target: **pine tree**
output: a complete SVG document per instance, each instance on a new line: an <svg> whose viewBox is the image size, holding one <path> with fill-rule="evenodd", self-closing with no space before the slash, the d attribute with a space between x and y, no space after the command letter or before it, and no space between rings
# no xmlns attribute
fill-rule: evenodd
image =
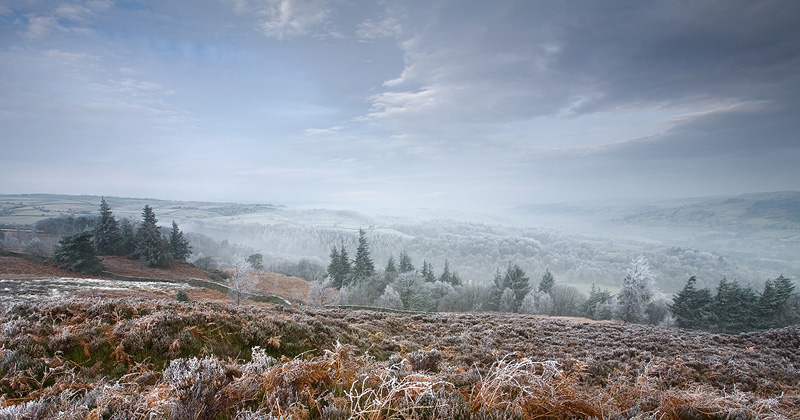
<svg viewBox="0 0 800 420"><path fill-rule="evenodd" d="M121 251L122 238L120 228L105 199L101 197L100 216L95 225L93 238L95 247L99 255L118 255Z"/></svg>
<svg viewBox="0 0 800 420"><path fill-rule="evenodd" d="M136 244L137 242L134 224L129 218L123 218L120 223L121 240L120 245L120 255L133 255L136 250Z"/></svg>
<svg viewBox="0 0 800 420"><path fill-rule="evenodd" d="M338 271L341 281L342 286L346 285L350 283L352 273L353 269L351 261L345 247L344 240L342 240L341 245L339 256L339 261L337 266L339 271Z"/></svg>
<svg viewBox="0 0 800 420"><path fill-rule="evenodd" d="M185 238L183 234L179 229L177 224L173 219L172 224L172 228L169 239L171 252L173 259L180 261L185 261L191 254L192 247L189 245L189 241Z"/></svg>
<svg viewBox="0 0 800 420"><path fill-rule="evenodd" d="M432 265L425 260L423 260L423 264L421 274L422 277L425 282L432 283L436 281L436 279Z"/></svg>
<svg viewBox="0 0 800 420"><path fill-rule="evenodd" d="M398 270L396 262L393 256L391 254L387 262L386 268L384 269L384 273L386 282L390 283L396 279L398 275Z"/></svg>
<svg viewBox="0 0 800 420"><path fill-rule="evenodd" d="M406 252L402 251L399 258L399 273L406 273L415 271L415 268L410 258Z"/></svg>
<svg viewBox="0 0 800 420"><path fill-rule="evenodd" d="M520 306L524 298L530 291L529 279L526 275L525 271L518 266L520 265L514 264L513 266L509 263L502 281L503 289L509 288L514 292L515 298L515 310Z"/></svg>
<svg viewBox="0 0 800 420"><path fill-rule="evenodd" d="M592 287L588 298L584 305L584 312L587 317L591 319L596 319L598 305L606 304L612 300L612 295L607 289L600 289L596 287L595 283L592 283Z"/></svg>
<svg viewBox="0 0 800 420"><path fill-rule="evenodd" d="M365 279L371 277L375 272L374 264L370 256L368 244L366 238L366 234L364 230L360 229L355 261L353 267L352 273L355 280Z"/></svg>
<svg viewBox="0 0 800 420"><path fill-rule="evenodd" d="M81 272L92 274L98 274L103 268L101 261L97 257L96 250L92 242L93 235L90 231L86 231L62 238L54 250L54 259L57 264L62 267L72 271Z"/></svg>
<svg viewBox="0 0 800 420"><path fill-rule="evenodd" d="M713 298L711 292L707 289L696 289L696 282L697 280L695 276L691 276L682 290L673 296L673 302L669 307L676 319L676 325L681 328L702 329L708 329L711 321Z"/></svg>
<svg viewBox="0 0 800 420"><path fill-rule="evenodd" d="M444 283L450 283L451 281L451 275L452 275L449 268L449 263L447 259L445 259L444 267L442 272L438 280Z"/></svg>
<svg viewBox="0 0 800 420"><path fill-rule="evenodd" d="M726 333L735 334L751 330L755 326L754 317L756 309L757 297L755 293L748 287L743 287L735 281L731 282L724 277L719 284L712 308L717 331Z"/></svg>
<svg viewBox="0 0 800 420"><path fill-rule="evenodd" d="M153 267L167 267L171 257L167 251L165 242L157 225L157 220L153 211L147 204L142 212L143 222L137 233L137 244L135 254L146 266Z"/></svg>
<svg viewBox="0 0 800 420"><path fill-rule="evenodd" d="M549 294L552 290L552 289L555 284L555 280L552 274L549 269L547 269L543 276L538 288L539 291L544 292Z"/></svg>
<svg viewBox="0 0 800 420"><path fill-rule="evenodd" d="M341 252L334 246L332 249L330 256L330 261L327 270L327 274L331 279L331 287L338 289L341 289L346 283L351 270L349 258L345 248L344 241L342 241Z"/></svg>
<svg viewBox="0 0 800 420"><path fill-rule="evenodd" d="M791 316L788 312L787 303L792 295L794 290L794 286L790 280L781 275L774 280L766 280L764 289L758 301L758 319L756 322L758 328L777 328L786 326L791 324Z"/></svg>

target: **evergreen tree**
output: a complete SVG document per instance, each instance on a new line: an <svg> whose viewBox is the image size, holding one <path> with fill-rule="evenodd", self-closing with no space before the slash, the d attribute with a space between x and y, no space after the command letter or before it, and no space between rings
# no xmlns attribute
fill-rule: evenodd
<svg viewBox="0 0 800 420"><path fill-rule="evenodd" d="M606 304L612 300L612 295L607 289L600 289L596 287L595 283L592 283L592 287L588 298L584 305L584 310L585 316L591 319L597 319L597 311L598 305Z"/></svg>
<svg viewBox="0 0 800 420"><path fill-rule="evenodd" d="M445 259L444 267L442 272L438 280L444 283L451 283L451 277L452 273L450 271L449 267L449 263L447 259Z"/></svg>
<svg viewBox="0 0 800 420"><path fill-rule="evenodd" d="M54 250L54 259L57 264L62 267L72 271L81 272L92 274L98 274L103 268L101 261L97 257L96 250L92 242L93 235L90 231L86 231L62 238Z"/></svg>
<svg viewBox="0 0 800 420"><path fill-rule="evenodd" d="M758 301L758 319L756 323L758 328L777 328L786 326L792 323L792 317L787 303L791 297L794 291L794 286L790 280L781 275L774 280L769 280L765 282L764 289Z"/></svg>
<svg viewBox="0 0 800 420"><path fill-rule="evenodd" d="M415 271L415 268L410 258L406 252L402 251L399 258L399 273L406 273Z"/></svg>
<svg viewBox="0 0 800 420"><path fill-rule="evenodd" d="M246 258L246 262L249 264L252 269L257 270L261 270L264 268L263 263L263 255L259 253L258 253L250 255Z"/></svg>
<svg viewBox="0 0 800 420"><path fill-rule="evenodd" d="M375 272L374 264L370 256L368 244L366 238L366 234L364 230L360 228L359 232L358 247L357 246L356 256L352 270L353 278L357 280L365 279L372 276Z"/></svg>
<svg viewBox="0 0 800 420"><path fill-rule="evenodd" d="M525 271L520 268L519 265L515 264L513 266L509 263L502 281L503 289L509 288L514 292L515 298L515 310L520 306L524 298L530 291L529 279L526 275Z"/></svg>
<svg viewBox="0 0 800 420"><path fill-rule="evenodd" d="M192 247L189 245L189 241L184 236L182 232L180 231L176 222L172 220L172 228L169 239L171 252L173 259L181 261L185 261L191 254Z"/></svg>
<svg viewBox="0 0 800 420"><path fill-rule="evenodd" d="M344 241L342 241L341 252L334 246L332 249L330 256L330 262L327 270L328 275L331 279L331 287L338 289L341 289L347 282L351 269L349 258L345 248Z"/></svg>
<svg viewBox="0 0 800 420"><path fill-rule="evenodd" d="M436 279L432 265L425 260L423 260L423 265L421 273L422 278L425 282L432 283L436 281Z"/></svg>
<svg viewBox="0 0 800 420"><path fill-rule="evenodd" d="M396 279L398 275L398 270L396 262L393 256L391 254L388 260L386 267L384 271L386 281L390 283Z"/></svg>
<svg viewBox="0 0 800 420"><path fill-rule="evenodd" d="M682 290L673 296L673 302L669 307L676 319L676 325L681 328L702 329L708 329L711 321L712 311L713 297L711 293L708 289L696 289L696 282L697 280L695 276L691 276Z"/></svg>
<svg viewBox="0 0 800 420"><path fill-rule="evenodd" d="M137 244L135 254L146 266L153 267L167 267L171 257L167 251L165 242L157 225L157 220L153 211L147 204L142 212L143 222L140 226L137 233Z"/></svg>
<svg viewBox="0 0 800 420"><path fill-rule="evenodd" d="M539 291L544 292L549 294L552 290L552 289L555 284L555 280L552 274L549 269L547 269L543 276L538 288Z"/></svg>
<svg viewBox="0 0 800 420"><path fill-rule="evenodd" d="M121 252L122 238L120 228L107 203L104 198L101 198L100 215L95 225L93 238L95 247L99 255L116 255Z"/></svg>
<svg viewBox="0 0 800 420"><path fill-rule="evenodd" d="M633 262L628 274L624 280L622 287L618 295L619 307L619 317L623 322L640 323L646 322L648 318L646 312L648 304L655 292L655 287L653 277L650 271L648 262L641 256Z"/></svg>
<svg viewBox="0 0 800 420"><path fill-rule="evenodd" d="M136 250L136 244L137 242L134 224L129 218L123 218L120 223L121 240L120 245L120 255L133 255Z"/></svg>
<svg viewBox="0 0 800 420"><path fill-rule="evenodd" d="M712 307L715 322L717 331L726 333L735 334L751 330L754 326L754 317L756 308L757 298L756 294L748 287L743 287L735 281L730 282L724 277L720 282Z"/></svg>

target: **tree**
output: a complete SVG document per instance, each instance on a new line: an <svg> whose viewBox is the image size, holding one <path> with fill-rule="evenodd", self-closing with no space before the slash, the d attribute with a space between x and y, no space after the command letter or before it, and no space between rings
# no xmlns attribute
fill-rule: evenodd
<svg viewBox="0 0 800 420"><path fill-rule="evenodd" d="M100 216L97 221L94 228L94 244L99 255L117 255L121 253L122 243L122 237L119 225L112 213L109 206L104 198L101 198L100 211Z"/></svg>
<svg viewBox="0 0 800 420"><path fill-rule="evenodd" d="M97 257L96 250L92 242L93 235L90 231L86 231L62 238L54 250L54 260L58 265L71 271L82 272L90 274L98 274L103 268L101 261Z"/></svg>
<svg viewBox="0 0 800 420"><path fill-rule="evenodd" d="M358 280L370 277L375 273L374 265L369 252L369 247L366 238L366 234L364 230L360 228L359 233L358 245L356 253L356 257L353 266L352 274L354 279Z"/></svg>
<svg viewBox="0 0 800 420"><path fill-rule="evenodd" d="M711 293L708 289L697 289L696 284L697 281L696 276L691 276L682 290L677 293L673 296L673 302L669 307L676 319L676 325L681 328L700 329L708 329L710 325L712 313L712 306L714 299Z"/></svg>
<svg viewBox="0 0 800 420"><path fill-rule="evenodd" d="M583 311L586 316L592 319L597 319L597 311L598 305L605 304L612 300L612 295L607 289L598 289L594 283L592 283L592 287L589 296L584 305L584 309Z"/></svg>
<svg viewBox="0 0 800 420"><path fill-rule="evenodd" d="M229 280L229 294L234 300L237 306L240 304L241 300L245 298L247 294L253 290L257 283L258 279L252 272L250 265L242 256L235 256L232 263L233 274Z"/></svg>
<svg viewBox="0 0 800 420"><path fill-rule="evenodd" d="M133 222L127 218L123 218L120 222L120 232L121 234L120 247L119 251L121 255L131 255L135 254L137 241L135 232L136 230Z"/></svg>
<svg viewBox="0 0 800 420"><path fill-rule="evenodd" d="M622 321L634 323L642 323L647 321L647 306L655 292L655 287L654 280L647 261L644 256L639 256L632 264L624 281L618 296L619 306L619 316Z"/></svg>
<svg viewBox="0 0 800 420"><path fill-rule="evenodd" d="M422 268L421 275L424 280L425 281L431 283L437 280L436 279L433 269L432 264L428 263L427 261L423 260L423 264Z"/></svg>
<svg viewBox="0 0 800 420"><path fill-rule="evenodd" d="M310 282L309 289L307 296L307 302L313 306L325 306L331 304L336 298L336 290L330 287L332 279L329 276L328 278L320 281L314 281Z"/></svg>
<svg viewBox="0 0 800 420"><path fill-rule="evenodd" d="M383 308L392 309L403 309L403 303L401 299L399 294L393 289L391 285L387 285L382 295L375 301L375 306Z"/></svg>
<svg viewBox="0 0 800 420"><path fill-rule="evenodd" d="M434 306L430 291L426 282L417 272L404 273L399 275L395 282L391 284L392 289L398 294L403 304L403 308L407 310L422 311L426 311L431 310Z"/></svg>
<svg viewBox="0 0 800 420"><path fill-rule="evenodd" d="M510 288L505 288L501 296L498 310L501 312L516 312L517 308L516 299L514 291Z"/></svg>
<svg viewBox="0 0 800 420"><path fill-rule="evenodd" d="M415 271L415 268L410 258L406 252L402 251L399 258L399 273L406 273Z"/></svg>
<svg viewBox="0 0 800 420"><path fill-rule="evenodd" d="M525 271L518 266L520 265L514 264L513 266L509 263L502 280L501 286L500 290L510 289L514 292L515 298L515 310L519 307L525 297L530 291L529 279L526 275Z"/></svg>
<svg viewBox="0 0 800 420"><path fill-rule="evenodd" d="M446 283L450 283L451 281L451 275L452 275L449 268L449 263L447 259L445 259L444 267L442 272L439 278L439 281Z"/></svg>
<svg viewBox="0 0 800 420"><path fill-rule="evenodd" d="M146 266L153 267L168 267L171 256L167 251L166 245L164 240L157 225L157 220L153 211L147 204L142 212L143 221L137 232L137 244L135 254Z"/></svg>
<svg viewBox="0 0 800 420"><path fill-rule="evenodd" d="M761 328L777 328L786 326L793 323L794 317L787 303L793 294L794 290L794 286L790 279L781 275L774 280L766 280L764 289L758 301L758 320L757 325Z"/></svg>
<svg viewBox="0 0 800 420"><path fill-rule="evenodd" d="M539 285L538 290L546 293L550 293L553 288L555 281L554 277L548 268L546 270Z"/></svg>
<svg viewBox="0 0 800 420"><path fill-rule="evenodd" d="M343 240L342 245L341 252L334 246L332 249L330 256L330 262L327 270L328 276L332 279L331 286L337 289L341 289L346 284L347 278L351 270L349 258L345 249Z"/></svg>
<svg viewBox="0 0 800 420"><path fill-rule="evenodd" d="M252 269L257 270L261 270L264 268L263 265L263 255L259 253L258 253L248 256L246 260Z"/></svg>
<svg viewBox="0 0 800 420"><path fill-rule="evenodd" d="M754 318L757 302L757 295L748 287L743 287L735 281L729 281L724 277L719 284L712 308L717 331L725 333L735 334L751 330L754 326Z"/></svg>
<svg viewBox="0 0 800 420"><path fill-rule="evenodd" d="M172 228L169 239L171 251L173 259L180 261L184 261L191 255L192 251L191 252L192 247L189 245L189 241L185 238L183 234L179 229L177 224L173 219L172 224Z"/></svg>
<svg viewBox="0 0 800 420"><path fill-rule="evenodd" d="M582 315L581 310L585 304L586 298L578 289L573 286L561 284L555 285L549 294L552 301L552 310L551 314L557 316L578 316Z"/></svg>

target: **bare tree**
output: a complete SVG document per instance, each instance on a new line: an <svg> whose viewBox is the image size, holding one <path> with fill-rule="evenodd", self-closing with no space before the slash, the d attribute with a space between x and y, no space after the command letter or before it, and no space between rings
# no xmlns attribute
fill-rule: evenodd
<svg viewBox="0 0 800 420"><path fill-rule="evenodd" d="M250 263L243 257L237 255L234 257L232 262L233 274L229 281L229 295L233 298L237 305L239 305L244 297L255 288L258 280L252 271Z"/></svg>
<svg viewBox="0 0 800 420"><path fill-rule="evenodd" d="M332 278L328 277L323 280L317 281L311 281L306 300L311 306L325 306L334 302L336 298L336 290L332 286L333 282Z"/></svg>

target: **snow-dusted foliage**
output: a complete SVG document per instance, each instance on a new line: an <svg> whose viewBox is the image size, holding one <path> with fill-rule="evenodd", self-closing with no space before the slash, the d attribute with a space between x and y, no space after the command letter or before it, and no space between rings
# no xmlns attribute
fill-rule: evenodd
<svg viewBox="0 0 800 420"><path fill-rule="evenodd" d="M647 307L656 290L653 276L648 263L644 256L640 256L633 261L627 275L624 280L618 296L619 307L618 312L618 316L622 321L627 322L640 323L647 322Z"/></svg>
<svg viewBox="0 0 800 420"><path fill-rule="evenodd" d="M375 303L375 306L383 308L392 309L403 309L403 303L399 294L393 289L391 285L387 285L382 295L378 299Z"/></svg>

